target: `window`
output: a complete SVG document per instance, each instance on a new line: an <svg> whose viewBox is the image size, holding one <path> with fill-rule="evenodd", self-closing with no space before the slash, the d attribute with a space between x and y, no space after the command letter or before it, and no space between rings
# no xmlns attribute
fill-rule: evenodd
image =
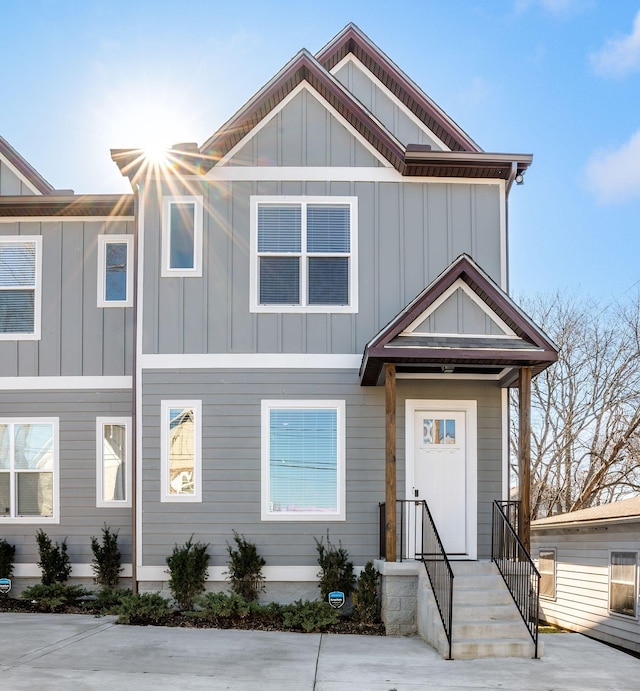
<svg viewBox="0 0 640 691"><path fill-rule="evenodd" d="M619 614L636 617L637 586L636 581L637 552L611 552L610 558L609 591L609 610Z"/></svg>
<svg viewBox="0 0 640 691"><path fill-rule="evenodd" d="M539 553L540 591L540 596L547 599L555 599L556 595L555 573L556 553L556 549L541 549Z"/></svg>
<svg viewBox="0 0 640 691"><path fill-rule="evenodd" d="M58 420L49 418L27 419L0 419L0 520L23 523L48 521L59 522L58 496Z"/></svg>
<svg viewBox="0 0 640 691"><path fill-rule="evenodd" d="M42 238L38 236L9 236L0 238L0 340L40 339L41 259Z"/></svg>
<svg viewBox="0 0 640 691"><path fill-rule="evenodd" d="M96 507L131 506L130 490L131 480L130 454L131 444L129 431L132 419L124 417L122 418L97 418L96 450L97 460L97 488Z"/></svg>
<svg viewBox="0 0 640 691"><path fill-rule="evenodd" d="M132 236L120 235L100 235L98 243L98 307L124 307L132 305Z"/></svg>
<svg viewBox="0 0 640 691"><path fill-rule="evenodd" d="M197 277L202 275L202 239L203 217L203 198L194 196L163 197L162 277Z"/></svg>
<svg viewBox="0 0 640 691"><path fill-rule="evenodd" d="M162 439L161 444L161 501L167 502L174 501L201 502L201 401L162 401L161 406L162 415L161 426Z"/></svg>
<svg viewBox="0 0 640 691"><path fill-rule="evenodd" d="M357 312L357 263L355 258L357 218L357 199L353 197L256 197L251 197L251 221L253 258L251 276L251 311Z"/></svg>
<svg viewBox="0 0 640 691"><path fill-rule="evenodd" d="M262 520L345 520L345 401L273 401L262 401Z"/></svg>

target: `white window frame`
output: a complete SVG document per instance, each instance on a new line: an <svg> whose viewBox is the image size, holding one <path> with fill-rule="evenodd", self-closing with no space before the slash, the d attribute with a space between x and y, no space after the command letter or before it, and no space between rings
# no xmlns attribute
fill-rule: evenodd
<svg viewBox="0 0 640 691"><path fill-rule="evenodd" d="M629 620L638 620L638 551L631 549L617 549L609 551L608 583L607 581L608 591L608 610L612 616L619 617ZM634 592L634 615L629 615L612 609L611 596L611 587L614 582L612 579L612 559L614 554L635 554L633 594ZM620 581L615 581L615 583L624 583Z"/></svg>
<svg viewBox="0 0 640 691"><path fill-rule="evenodd" d="M161 502L202 502L202 400L161 400ZM170 408L192 408L194 412L194 495L171 494L169 483L170 464L169 459L169 443L170 427L169 412Z"/></svg>
<svg viewBox="0 0 640 691"><path fill-rule="evenodd" d="M51 424L53 428L53 444L52 495L53 507L52 516L8 516L0 515L0 526L5 523L10 524L60 524L59 459L59 417L37 417L33 418L21 417L14 418L0 418L0 424L10 424L14 425L27 424ZM13 469L9 472L10 478L10 505L16 510L16 473L25 472Z"/></svg>
<svg viewBox="0 0 640 691"><path fill-rule="evenodd" d="M553 572L552 576L553 580L553 595L543 595L540 589L540 597L546 600L556 600L557 584L556 576L557 572L557 552L556 548L541 547L538 552L538 569L542 578L543 573L540 567L540 557L541 553L553 553ZM544 571L545 575L549 575L549 573Z"/></svg>
<svg viewBox="0 0 640 691"><path fill-rule="evenodd" d="M344 400L288 400L262 400L261 405L261 517L262 521L318 521L329 522L346 520L346 405ZM337 511L332 513L297 512L291 513L269 511L270 491L270 410L283 408L294 409L331 409L337 411L337 486L336 490L337 498Z"/></svg>
<svg viewBox="0 0 640 691"><path fill-rule="evenodd" d="M161 277L202 277L203 241L203 197L195 195L184 196L164 196L162 212L162 254ZM176 204L194 204L194 268L171 268L170 263L171 251L170 242L170 235L171 207Z"/></svg>
<svg viewBox="0 0 640 691"><path fill-rule="evenodd" d="M97 306L102 308L107 307L130 307L133 303L133 237L130 235L98 235L98 244L97 301ZM127 244L126 290L126 296L124 300L108 300L106 296L106 252L108 244Z"/></svg>
<svg viewBox="0 0 640 691"><path fill-rule="evenodd" d="M131 480L132 476L131 459L132 442L131 437L131 427L132 421L131 417L96 417L96 508L131 507ZM104 466L104 425L122 425L125 429L125 500L105 500L103 492Z"/></svg>
<svg viewBox="0 0 640 691"><path fill-rule="evenodd" d="M4 236L0 237L0 244L33 242L35 245L35 274L34 299L34 332L10 333L0 333L0 340L5 341L28 340L41 340L41 304L42 282L42 236L36 235L16 235L12 236ZM13 288L6 288L7 291Z"/></svg>
<svg viewBox="0 0 640 691"><path fill-rule="evenodd" d="M358 198L354 196L270 196L251 195L250 200L250 237L251 253L250 276L250 312L285 313L358 313ZM305 304L308 298L307 271L307 261L301 261L300 270L300 285L301 305L275 304L260 304L259 299L259 268L260 256L258 252L258 206L269 204L299 204L302 208L302 245L301 252L296 254L304 259L310 256L324 256L320 254L309 255L306 250L306 206L323 204L330 205L348 205L350 209L350 251L348 255L349 265L349 305L311 305Z"/></svg>

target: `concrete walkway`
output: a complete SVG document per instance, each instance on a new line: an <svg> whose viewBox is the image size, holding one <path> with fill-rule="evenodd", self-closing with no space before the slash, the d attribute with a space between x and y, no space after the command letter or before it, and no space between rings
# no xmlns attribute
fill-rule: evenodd
<svg viewBox="0 0 640 691"><path fill-rule="evenodd" d="M184 689L284 691L414 691L421 689L489 689L567 691L639 689L640 660L576 634L543 635L546 656L541 660L503 659L498 660L444 661L419 638L405 638L204 629L176 629L157 627L116 626L113 617L97 618L85 615L0 614L0 691L24 689L53 690L132 689L139 691L166 689Z"/></svg>

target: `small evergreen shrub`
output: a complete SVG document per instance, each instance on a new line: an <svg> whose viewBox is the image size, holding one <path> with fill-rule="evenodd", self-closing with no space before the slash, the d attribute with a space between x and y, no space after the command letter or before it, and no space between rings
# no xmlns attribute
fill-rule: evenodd
<svg viewBox="0 0 640 691"><path fill-rule="evenodd" d="M122 603L132 595L130 589L110 588L104 588L97 592L93 601L83 603L83 607L89 610L99 612L102 614L118 614L117 610Z"/></svg>
<svg viewBox="0 0 640 691"><path fill-rule="evenodd" d="M357 580L357 591L354 598L355 604L353 616L359 622L366 625L373 625L379 623L379 611L378 586L379 576L374 567L373 562L368 561Z"/></svg>
<svg viewBox="0 0 640 691"><path fill-rule="evenodd" d="M160 595L155 593L138 593L134 595L131 594L123 598L121 604L114 608L114 613L118 615L118 624L131 624L148 625L161 624L168 615L172 613L172 608L167 600Z"/></svg>
<svg viewBox="0 0 640 691"><path fill-rule="evenodd" d="M264 592L264 577L262 573L262 569L266 562L258 553L256 545L248 541L234 530L233 532L235 548L227 542L227 550L229 555L228 570L228 575L232 591L250 602L257 601L260 592Z"/></svg>
<svg viewBox="0 0 640 691"><path fill-rule="evenodd" d="M320 590L322 600L326 601L328 594L333 591L340 591L344 593L346 598L354 590L355 578L353 571L353 564L348 558L348 552L342 546L340 542L338 547L332 544L327 533L327 545L325 546L322 538L319 540L314 537L318 554L318 563L322 571L318 572Z"/></svg>
<svg viewBox="0 0 640 691"><path fill-rule="evenodd" d="M121 555L117 545L118 531L113 532L105 525L102 531L102 542L98 541L97 537L91 536L91 548L93 553L92 568L95 575L96 583L103 588L116 588L119 581L119 574L123 569L121 565Z"/></svg>
<svg viewBox="0 0 640 691"><path fill-rule="evenodd" d="M327 602L319 601L305 601L299 600L290 605L283 607L283 622L286 627L293 628L300 628L307 633L323 631L328 627L339 622L339 615L336 609L332 608Z"/></svg>
<svg viewBox="0 0 640 691"><path fill-rule="evenodd" d="M78 599L88 595L88 591L80 585L69 585L58 581L47 584L42 583L31 586L23 590L22 594L22 598L36 602L40 610L44 612L56 612L64 608L71 606L78 606Z"/></svg>
<svg viewBox="0 0 640 691"><path fill-rule="evenodd" d="M169 569L169 587L180 610L192 610L196 596L204 591L207 574L209 556L207 552L208 545L198 542L192 543L193 534L181 548L176 543L172 555L165 559Z"/></svg>
<svg viewBox="0 0 640 691"><path fill-rule="evenodd" d="M230 594L219 592L216 593L208 592L198 597L197 602L200 609L199 616L215 623L223 619L234 618L245 618L255 607L240 595L234 592Z"/></svg>
<svg viewBox="0 0 640 691"><path fill-rule="evenodd" d="M54 547L50 539L41 528L36 535L40 559L37 564L41 569L42 573L42 577L41 581L43 585L50 585L56 583L63 583L67 581L71 572L71 566L67 550L66 537L60 545L56 542Z"/></svg>
<svg viewBox="0 0 640 691"><path fill-rule="evenodd" d="M6 541L4 538L0 538L0 578L11 578L13 571L13 567L16 548L15 546Z"/></svg>

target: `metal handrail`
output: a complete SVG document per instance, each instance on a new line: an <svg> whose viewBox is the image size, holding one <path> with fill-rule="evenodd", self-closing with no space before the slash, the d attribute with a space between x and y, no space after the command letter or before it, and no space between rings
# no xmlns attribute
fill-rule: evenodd
<svg viewBox="0 0 640 691"><path fill-rule="evenodd" d="M519 502L506 502L494 501L492 519L492 559L502 576L534 643L534 658L538 658L538 623L539 589L540 574L506 514L517 517L519 506L514 510L511 505Z"/></svg>
<svg viewBox="0 0 640 691"><path fill-rule="evenodd" d="M405 531L405 506L413 505L414 511L414 558L424 564L448 643L448 652L447 659L451 659L452 640L453 604L453 583L454 575L452 569L426 501L422 500L407 500L397 499L396 504L396 511L400 511L399 529L400 535L400 560L404 559ZM383 559L386 551L384 537L384 528L386 521L386 507L383 502L380 506L380 554ZM418 525L422 526L418 537Z"/></svg>

